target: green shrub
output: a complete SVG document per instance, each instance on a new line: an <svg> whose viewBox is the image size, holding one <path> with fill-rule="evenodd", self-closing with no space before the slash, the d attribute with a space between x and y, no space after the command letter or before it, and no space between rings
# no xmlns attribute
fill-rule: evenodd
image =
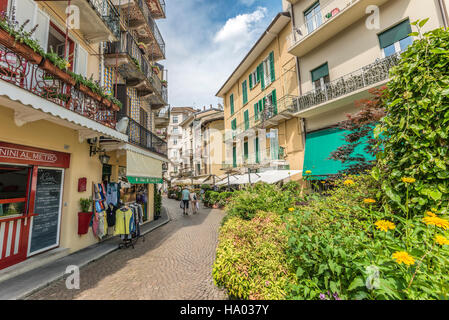
<svg viewBox="0 0 449 320"><path fill-rule="evenodd" d="M437 29L425 34L421 39L415 41L402 56L399 65L392 70L391 75L395 77L388 83L385 100L387 115L375 131L377 137L384 137L384 152L380 153L378 168L374 170L374 175L382 181L382 187L391 203L392 207L400 212L405 212L405 206L410 207L413 214L421 214L432 207L440 208L448 214L447 205L449 198L449 150L448 146L449 132L449 30ZM410 203L405 203L408 184L401 179L405 177L411 177L416 179L416 183L412 184L408 190ZM421 28L427 20L418 23ZM419 32L413 35L418 36Z"/></svg>
<svg viewBox="0 0 449 320"><path fill-rule="evenodd" d="M260 213L252 221L243 221L236 217L229 219L226 224L221 227L216 260L213 267L213 276L215 284L226 289L231 298L256 300L265 299L284 299L286 294L285 290L286 284L294 279L294 275L287 269L285 250L287 242L286 235L282 232L286 228L279 215L268 213Z"/></svg>

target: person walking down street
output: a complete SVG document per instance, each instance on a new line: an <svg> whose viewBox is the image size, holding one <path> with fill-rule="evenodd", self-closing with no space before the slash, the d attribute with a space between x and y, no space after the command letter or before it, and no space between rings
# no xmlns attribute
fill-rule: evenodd
<svg viewBox="0 0 449 320"><path fill-rule="evenodd" d="M200 190L200 200L203 201L204 201L205 191L203 188Z"/></svg>
<svg viewBox="0 0 449 320"><path fill-rule="evenodd" d="M183 209L183 213L184 215L188 215L189 204L190 198L190 192L187 187L183 187L185 188L182 191L182 197Z"/></svg>
<svg viewBox="0 0 449 320"><path fill-rule="evenodd" d="M192 206L192 213L194 214L198 213L198 197L197 195L193 190L190 194L190 198Z"/></svg>

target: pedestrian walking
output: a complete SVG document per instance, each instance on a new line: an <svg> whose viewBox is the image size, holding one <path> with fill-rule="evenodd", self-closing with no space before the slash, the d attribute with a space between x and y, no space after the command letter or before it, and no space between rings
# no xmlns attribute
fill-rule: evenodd
<svg viewBox="0 0 449 320"><path fill-rule="evenodd" d="M198 213L199 206L198 203L198 197L197 195L193 190L190 194L190 198L192 206L192 213L194 214Z"/></svg>
<svg viewBox="0 0 449 320"><path fill-rule="evenodd" d="M182 195L181 206L183 209L183 213L184 215L188 215L189 204L190 198L190 192L187 187L184 187L183 191L182 189Z"/></svg>

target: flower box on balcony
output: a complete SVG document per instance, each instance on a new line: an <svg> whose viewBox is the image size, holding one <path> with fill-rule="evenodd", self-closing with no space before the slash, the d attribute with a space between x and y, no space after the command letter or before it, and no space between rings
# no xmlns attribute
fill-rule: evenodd
<svg viewBox="0 0 449 320"><path fill-rule="evenodd" d="M34 64L40 64L43 58L40 54L36 52L25 43L17 42L14 37L4 30L0 28L0 43L13 50L18 53L25 58L30 62Z"/></svg>
<svg viewBox="0 0 449 320"><path fill-rule="evenodd" d="M168 85L167 81L164 80L161 82L162 86L167 87Z"/></svg>
<svg viewBox="0 0 449 320"><path fill-rule="evenodd" d="M55 76L60 79L69 84L73 87L76 83L75 79L70 75L56 66L48 59L44 58L40 64L39 63L40 68L41 68L48 73Z"/></svg>
<svg viewBox="0 0 449 320"><path fill-rule="evenodd" d="M108 98L104 97L102 99L102 105L103 103L106 107L110 108L112 105L112 103Z"/></svg>

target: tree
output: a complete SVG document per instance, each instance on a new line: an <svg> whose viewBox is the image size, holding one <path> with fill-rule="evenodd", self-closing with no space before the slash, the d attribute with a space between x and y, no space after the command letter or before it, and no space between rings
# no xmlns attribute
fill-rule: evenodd
<svg viewBox="0 0 449 320"><path fill-rule="evenodd" d="M375 160L372 160L361 154L356 153L356 148L360 145L365 145L364 150L367 154L373 157L381 150L381 147L373 136L373 131L376 125L385 115L385 109L382 101L384 92L387 87L382 87L369 90L372 99L365 99L355 102L356 107L361 109L356 114L346 114L347 119L339 124L340 129L348 131L345 135L345 140L347 144L341 146L335 151L331 153L330 159L342 162L348 166L339 172L342 174L359 174L372 169L375 164Z"/></svg>

